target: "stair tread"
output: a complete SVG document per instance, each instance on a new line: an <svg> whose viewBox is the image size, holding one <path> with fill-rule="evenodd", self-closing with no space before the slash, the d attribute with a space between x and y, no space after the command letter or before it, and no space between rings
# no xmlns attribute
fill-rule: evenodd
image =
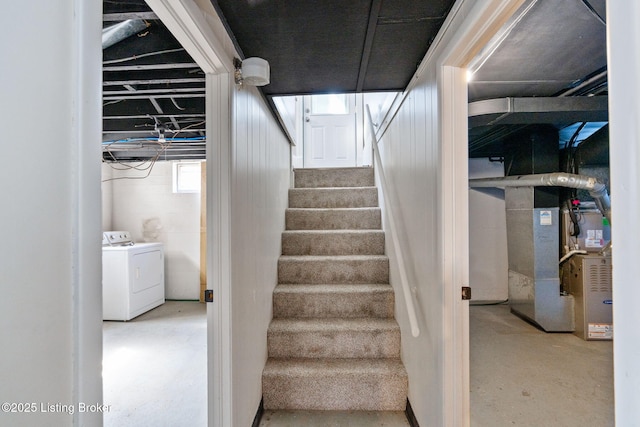
<svg viewBox="0 0 640 427"><path fill-rule="evenodd" d="M384 235L384 231L379 229L312 229L310 230L284 230L282 234L299 235L304 235L308 234L313 235L327 235L336 234L341 235L348 234L361 235L376 234L380 234Z"/></svg>
<svg viewBox="0 0 640 427"><path fill-rule="evenodd" d="M358 332L381 331L397 331L399 327L395 319L391 318L380 318L369 317L365 318L277 318L272 320L269 326L269 332L308 332L339 331Z"/></svg>
<svg viewBox="0 0 640 427"><path fill-rule="evenodd" d="M338 186L336 187L298 187L290 188L289 191L293 192L318 191L335 190L344 191L348 191L365 189L369 190L378 188L375 186L365 186L343 187Z"/></svg>
<svg viewBox="0 0 640 427"><path fill-rule="evenodd" d="M301 168L293 168L294 172L303 171L301 172L310 171L322 171L337 172L347 170L372 170L372 166L342 166L340 167L329 167Z"/></svg>
<svg viewBox="0 0 640 427"><path fill-rule="evenodd" d="M323 358L319 359L303 358L269 358L263 371L263 375L268 376L276 376L283 375L300 377L311 376L320 376L324 377L350 375L390 375L406 377L406 371L400 359L401 358L365 358L359 359Z"/></svg>
<svg viewBox="0 0 640 427"><path fill-rule="evenodd" d="M354 261L377 260L381 260L385 261L388 259L388 255L281 255L279 259L282 261Z"/></svg>
<svg viewBox="0 0 640 427"><path fill-rule="evenodd" d="M279 294L295 293L296 294L323 294L327 293L338 294L365 293L382 293L393 292L393 287L389 284L279 284L274 288L274 293Z"/></svg>
<svg viewBox="0 0 640 427"><path fill-rule="evenodd" d="M318 212L322 211L331 212L341 212L370 211L377 211L381 208L377 206L373 206L371 207L345 207L335 208L319 207L315 207L303 208L299 207L289 208L291 207L286 208L287 211Z"/></svg>

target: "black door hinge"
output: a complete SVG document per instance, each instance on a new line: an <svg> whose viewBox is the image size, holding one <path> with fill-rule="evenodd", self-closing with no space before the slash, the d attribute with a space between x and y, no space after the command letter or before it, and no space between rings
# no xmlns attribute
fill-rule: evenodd
<svg viewBox="0 0 640 427"><path fill-rule="evenodd" d="M213 290L210 290L208 289L204 291L204 298L205 302L212 302L214 301L214 297Z"/></svg>
<svg viewBox="0 0 640 427"><path fill-rule="evenodd" d="M462 287L462 300L471 300L471 287Z"/></svg>

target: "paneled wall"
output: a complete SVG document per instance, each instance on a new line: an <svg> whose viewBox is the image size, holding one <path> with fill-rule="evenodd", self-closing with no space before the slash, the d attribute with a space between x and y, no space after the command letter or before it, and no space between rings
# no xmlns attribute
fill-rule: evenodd
<svg viewBox="0 0 640 427"><path fill-rule="evenodd" d="M103 179L113 179L103 183L103 218L112 218L108 225L103 223L104 229L130 231L135 242L163 242L165 252L165 298L170 299L199 300L200 287L200 193L173 193L173 161L159 161L154 164L147 177L147 171L112 169L108 164L103 164Z"/></svg>
<svg viewBox="0 0 640 427"><path fill-rule="evenodd" d="M399 279L397 256L387 238L387 252L390 257L391 274L390 279L396 293L396 317L402 330L402 358L409 375L409 399L421 425L443 425L443 403L442 392L444 385L442 377L443 365L443 285L440 248L441 233L439 228L441 208L438 203L439 184L441 171L437 133L439 116L437 94L435 87L435 70L429 70L430 75L423 75L423 80L407 97L392 121L380 142L380 152L389 184L390 198L406 263L407 274L413 293L421 335L416 338L412 337ZM391 233L385 223L386 232Z"/></svg>
<svg viewBox="0 0 640 427"><path fill-rule="evenodd" d="M231 264L232 338L234 425L250 426L262 396L261 383L261 373L267 358L267 328L272 316L272 292L277 282L277 260L281 252L281 234L284 229L284 211L288 204L288 189L290 185L290 145L255 88L245 87L232 89L233 96L232 109L231 223Z"/></svg>

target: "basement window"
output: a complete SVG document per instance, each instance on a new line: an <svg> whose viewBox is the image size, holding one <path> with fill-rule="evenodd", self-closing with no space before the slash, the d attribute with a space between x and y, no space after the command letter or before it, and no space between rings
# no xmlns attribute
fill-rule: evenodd
<svg viewBox="0 0 640 427"><path fill-rule="evenodd" d="M173 162L173 193L200 193L201 189L201 162Z"/></svg>
<svg viewBox="0 0 640 427"><path fill-rule="evenodd" d="M330 115L345 114L349 114L349 100L347 94L330 94L326 95L315 95L311 97L311 114L325 114Z"/></svg>

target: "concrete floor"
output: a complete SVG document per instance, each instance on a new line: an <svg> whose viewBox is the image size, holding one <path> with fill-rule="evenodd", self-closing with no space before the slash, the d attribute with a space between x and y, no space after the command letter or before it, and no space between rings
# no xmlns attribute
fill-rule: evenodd
<svg viewBox="0 0 640 427"><path fill-rule="evenodd" d="M475 427L520 426L605 427L614 425L613 388L613 354L611 341L585 341L572 334L562 333L545 333L510 313L508 305L476 306L470 308L470 357L471 425Z"/></svg>
<svg viewBox="0 0 640 427"><path fill-rule="evenodd" d="M104 427L185 426L193 427L206 426L207 414L206 323L206 305L196 302L184 302L168 301L163 305L128 322L103 321L103 402L111 408L104 416Z"/></svg>
<svg viewBox="0 0 640 427"><path fill-rule="evenodd" d="M472 427L537 426L613 426L613 391L612 342L586 342L571 334L547 334L510 313L507 305L470 307L470 357L471 423ZM104 427L174 426L197 427L206 425L206 320L204 303L169 301L162 306L128 322L104 322L104 403L111 406L104 419ZM405 427L409 425L403 413L378 413L275 411L266 411L260 423L261 427L308 426L374 426Z"/></svg>

